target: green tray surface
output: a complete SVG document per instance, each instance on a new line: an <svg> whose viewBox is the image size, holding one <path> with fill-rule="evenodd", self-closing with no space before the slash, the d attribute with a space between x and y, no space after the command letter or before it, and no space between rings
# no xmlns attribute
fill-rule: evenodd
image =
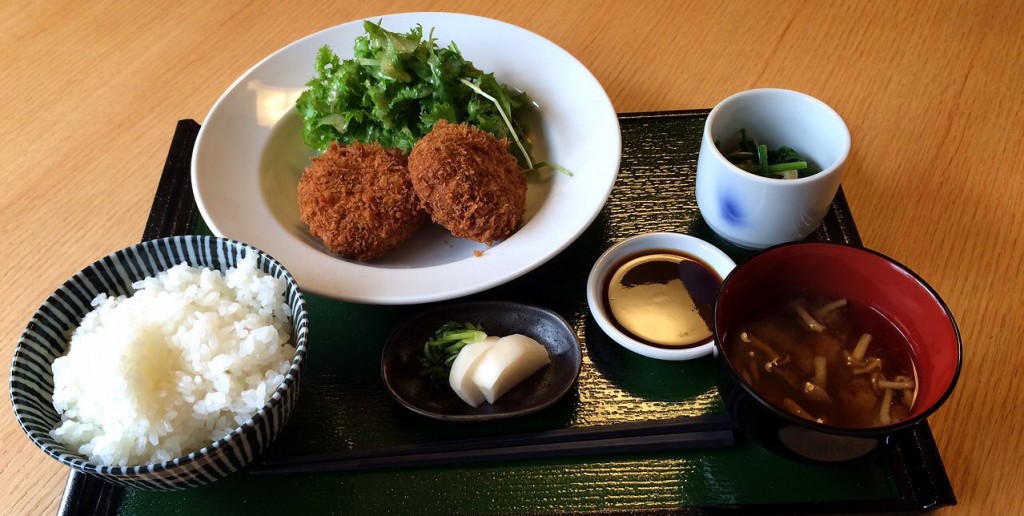
<svg viewBox="0 0 1024 516"><path fill-rule="evenodd" d="M583 343L584 361L577 387L571 395L545 412L510 421L470 424L435 421L412 413L391 400L380 377L380 356L388 335L402 320L434 304L395 306L357 305L308 294L310 337L299 402L284 432L264 455L266 459L428 442L447 439L724 413L715 385L713 357L683 362L657 361L628 352L607 338L589 315L584 288L591 265L612 244L633 235L655 231L686 232L714 243L740 262L751 254L720 240L701 219L693 193L697 155L707 110L620 115L623 145L619 176L609 199L596 221L567 249L539 268L509 283L465 298L523 301L547 307L568 319ZM924 441L925 452L916 451L910 459L925 458L908 472L898 440L861 459L839 464L817 464L788 460L764 450L741 436L736 447L673 452L526 461L357 473L255 476L246 469L208 486L170 493L116 488L73 474L61 511L151 515L256 513L463 514L625 512L805 512L919 510L956 503L926 425L904 439L911 448ZM197 213L187 177L192 141L187 138L173 146L147 230L147 239L174 233L211 234ZM809 239L861 244L841 191L826 221ZM186 177L168 181L168 174Z"/></svg>

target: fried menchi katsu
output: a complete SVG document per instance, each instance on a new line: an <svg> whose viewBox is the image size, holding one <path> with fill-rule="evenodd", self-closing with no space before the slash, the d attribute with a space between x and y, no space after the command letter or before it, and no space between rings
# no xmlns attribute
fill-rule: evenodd
<svg viewBox="0 0 1024 516"><path fill-rule="evenodd" d="M301 219L309 228L311 234L322 240L325 246L335 253L362 261L378 258L408 239L427 219L413 190L404 154L398 149L387 149L377 144L354 143L346 146L335 142L320 156L312 159L298 185L298 197Z"/></svg>
<svg viewBox="0 0 1024 516"><path fill-rule="evenodd" d="M423 208L435 222L448 229L453 236L490 244L494 241L506 238L515 232L525 211L527 184L525 173L518 166L516 159L508 152L508 140L499 140L489 133L467 124L452 124L441 120L413 148L407 160L413 186Z"/></svg>

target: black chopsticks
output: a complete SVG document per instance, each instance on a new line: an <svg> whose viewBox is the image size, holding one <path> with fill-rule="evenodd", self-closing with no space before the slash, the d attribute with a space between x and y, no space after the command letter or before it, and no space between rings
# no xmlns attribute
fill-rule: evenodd
<svg viewBox="0 0 1024 516"><path fill-rule="evenodd" d="M251 471L254 475L345 472L419 468L462 464L594 455L612 455L642 452L663 452L733 446L736 438L734 423L728 415L715 414L658 421L614 424L507 435L493 436L318 455L296 457L266 462Z"/></svg>

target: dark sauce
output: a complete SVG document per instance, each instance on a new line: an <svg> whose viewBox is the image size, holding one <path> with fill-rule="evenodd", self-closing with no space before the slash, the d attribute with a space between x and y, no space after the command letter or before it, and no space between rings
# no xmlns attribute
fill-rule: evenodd
<svg viewBox="0 0 1024 516"><path fill-rule="evenodd" d="M603 285L603 298L612 322L617 329L633 339L655 347L674 349L688 348L710 342L712 335L711 324L714 301L723 279L708 265L694 257L670 250L652 250L626 257L611 267Z"/></svg>

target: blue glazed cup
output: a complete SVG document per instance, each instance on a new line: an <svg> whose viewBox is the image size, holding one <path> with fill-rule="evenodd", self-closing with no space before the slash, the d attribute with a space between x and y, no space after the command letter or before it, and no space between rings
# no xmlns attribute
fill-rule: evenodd
<svg viewBox="0 0 1024 516"><path fill-rule="evenodd" d="M783 89L754 89L732 95L713 108L706 121L697 165L696 196L701 215L715 232L735 245L749 249L762 249L781 243L803 239L819 226L840 185L851 144L850 134L842 118L826 104L805 94ZM726 151L736 143L741 129L771 150L785 145L796 149L818 173L795 179L779 179L760 176L742 169L730 162L716 144L721 144Z"/></svg>

